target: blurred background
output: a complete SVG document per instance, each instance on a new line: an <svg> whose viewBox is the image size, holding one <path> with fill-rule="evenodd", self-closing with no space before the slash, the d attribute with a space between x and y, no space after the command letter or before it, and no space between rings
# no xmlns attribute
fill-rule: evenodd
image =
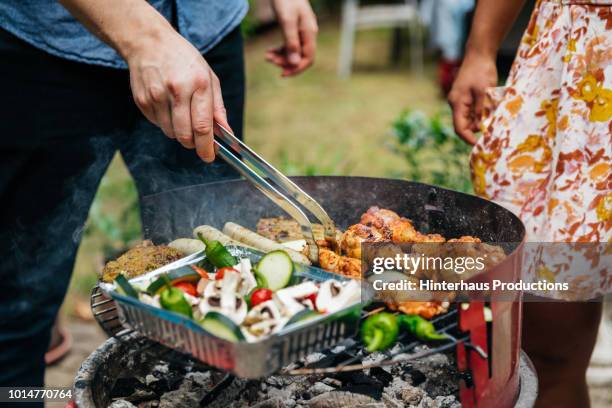
<svg viewBox="0 0 612 408"><path fill-rule="evenodd" d="M446 96L460 63L474 8L474 0L310 0L319 18L320 31L315 66L296 78L281 78L278 69L264 61L264 50L280 43L281 36L268 0L250 0L251 10L243 25L247 77L245 133L246 142L287 175L354 175L401 178L430 183L471 193L468 160L470 148L454 135ZM136 189L121 157L117 154L102 181L86 224L71 283L61 314L62 326L76 339L69 354L46 372L48 385L66 386L71 384L75 372L85 357L106 338L90 315L89 294L105 261L121 253L142 238ZM533 6L533 0L528 0L522 14L504 43L498 59L500 82L504 81ZM593 406L612 406L612 391L609 384L592 388Z"/></svg>

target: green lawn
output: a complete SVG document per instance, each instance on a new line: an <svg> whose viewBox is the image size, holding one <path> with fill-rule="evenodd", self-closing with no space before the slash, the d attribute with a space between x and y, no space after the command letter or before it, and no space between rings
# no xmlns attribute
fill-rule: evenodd
<svg viewBox="0 0 612 408"><path fill-rule="evenodd" d="M307 72L297 78L285 79L280 77L278 69L264 62L264 53L267 48L280 43L280 35L274 31L246 41L247 97L245 140L266 158L289 174L330 174L383 176L396 176L407 172L407 164L403 157L393 152L389 147L392 140L390 130L393 121L405 109L418 109L430 114L435 112L443 105L433 78L433 69L429 66L424 77L411 74L407 60L393 67L389 64L390 32L385 30L360 33L357 38L354 73L349 80L339 80L336 75L336 62L338 51L338 30L335 24L322 24L316 64ZM134 217L134 189L124 165L118 155L111 165L97 196L78 255L73 279L65 307L66 311L85 310L88 291L95 281L105 255L119 249L137 233L139 226Z"/></svg>

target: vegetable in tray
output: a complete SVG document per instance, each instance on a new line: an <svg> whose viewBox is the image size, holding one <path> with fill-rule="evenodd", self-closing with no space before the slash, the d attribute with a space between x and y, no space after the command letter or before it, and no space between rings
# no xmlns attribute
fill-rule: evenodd
<svg viewBox="0 0 612 408"><path fill-rule="evenodd" d="M321 282L306 280L299 282L295 273L296 268L290 256L282 250L275 250L261 257L254 266L247 257L235 257L220 241L211 241L200 236L205 245L205 268L198 265L187 265L151 278L141 278L132 284L121 274L114 280L117 292L137 299L143 303L175 313L191 319L210 334L232 342L244 341L253 342L274 334L290 325L296 324L361 303L361 285L355 281L342 281L331 279Z"/></svg>

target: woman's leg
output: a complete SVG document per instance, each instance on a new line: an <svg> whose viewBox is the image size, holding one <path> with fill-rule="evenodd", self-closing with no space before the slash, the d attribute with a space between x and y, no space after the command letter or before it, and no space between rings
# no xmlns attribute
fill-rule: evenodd
<svg viewBox="0 0 612 408"><path fill-rule="evenodd" d="M524 305L522 346L535 365L539 380L539 395L536 407L547 408L588 408L590 404L586 379L586 372L594 346L601 317L602 302L536 302L526 301Z"/></svg>

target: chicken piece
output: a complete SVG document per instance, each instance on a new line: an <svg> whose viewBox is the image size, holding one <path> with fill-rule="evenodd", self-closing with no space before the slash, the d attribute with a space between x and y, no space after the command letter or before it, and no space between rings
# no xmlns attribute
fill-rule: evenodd
<svg viewBox="0 0 612 408"><path fill-rule="evenodd" d="M456 242L475 243L481 243L482 241L478 238L470 236L461 236L463 237L450 239L448 241L449 243Z"/></svg>
<svg viewBox="0 0 612 408"><path fill-rule="evenodd" d="M393 311L399 311L406 314L414 314L422 317L428 319L447 312L449 304L446 302L429 301L425 302L407 301L398 303L392 302L388 302L387 307Z"/></svg>
<svg viewBox="0 0 612 408"><path fill-rule="evenodd" d="M419 233L416 238L415 242L422 243L442 243L447 242L445 238L439 234L421 234Z"/></svg>
<svg viewBox="0 0 612 408"><path fill-rule="evenodd" d="M381 242L390 240L391 234L389 230L385 228L377 228L373 226L361 224L356 224L349 227L342 236L340 243L341 251L347 256L352 258L361 259L361 244L364 242Z"/></svg>
<svg viewBox="0 0 612 408"><path fill-rule="evenodd" d="M389 225L393 222L400 220L400 216L393 211L386 209L380 209L379 207L373 206L368 209L361 217L360 222L361 224L374 226L376 228L381 228Z"/></svg>
<svg viewBox="0 0 612 408"><path fill-rule="evenodd" d="M361 266L361 260L339 255L329 249L319 248L319 263L322 268L328 271L342 275L354 279L361 279L362 275Z"/></svg>
<svg viewBox="0 0 612 408"><path fill-rule="evenodd" d="M404 243L417 242L417 240L420 235L416 230L410 220L399 216L397 213L387 209L381 209L378 207L370 207L367 212L362 215L361 220L361 224L381 230L389 231L389 239L397 243Z"/></svg>
<svg viewBox="0 0 612 408"><path fill-rule="evenodd" d="M168 246L162 245L155 245L150 241L143 241L141 244L131 249L113 261L109 261L103 269L102 278L103 282L112 282L119 274L123 274L128 279L135 277L159 268L183 257L182 252Z"/></svg>

